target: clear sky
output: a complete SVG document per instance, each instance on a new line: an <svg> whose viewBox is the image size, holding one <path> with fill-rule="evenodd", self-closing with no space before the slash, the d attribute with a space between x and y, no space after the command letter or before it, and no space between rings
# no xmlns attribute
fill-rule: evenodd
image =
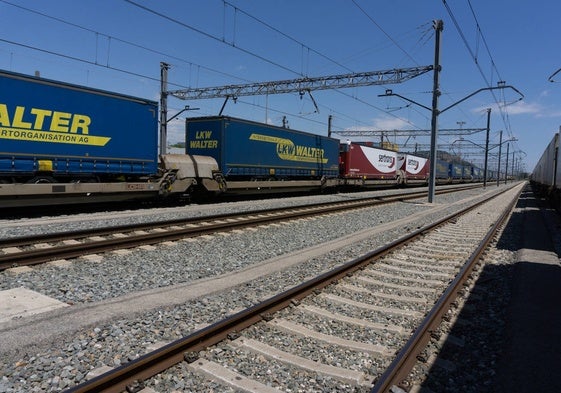
<svg viewBox="0 0 561 393"><path fill-rule="evenodd" d="M524 168L530 172L561 124L561 71L550 82L549 77L561 68L561 2L557 0L514 1L510 0L395 0L389 1L345 0L159 0L0 0L0 68L26 74L40 73L41 77L157 100L160 92L160 62L171 64L168 80L170 90L283 80L432 65L435 45L433 20L443 19L439 109L446 108L481 88L495 87L500 80L517 89L485 90L439 115L439 128L486 128L487 108L491 108L491 145L498 144L501 129L504 140L517 138L509 144L510 158L523 158ZM241 97L226 104L223 114L279 125L285 115L290 128L326 135L329 115L333 116L332 131L361 130L430 129L430 111L395 97L378 97L388 89L430 108L433 74L428 73L400 84L312 92L318 111L309 95L291 94ZM184 116L218 115L224 99L188 101L169 98L169 118L186 105L199 109L183 113L170 123L168 137L170 143L184 141ZM458 143L459 136L441 136L438 144L477 163L482 162L483 152L477 145L485 144L485 132L476 132ZM404 151L430 143L426 132L409 139L389 134L388 140L402 144ZM490 165L496 164L498 148L491 151Z"/></svg>

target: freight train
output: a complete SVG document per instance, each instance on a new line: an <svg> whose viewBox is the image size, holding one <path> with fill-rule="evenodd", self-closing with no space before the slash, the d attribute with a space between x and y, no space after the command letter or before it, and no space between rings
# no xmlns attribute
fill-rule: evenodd
<svg viewBox="0 0 561 393"><path fill-rule="evenodd" d="M542 154L530 176L530 181L536 192L548 198L556 209L561 210L561 178L561 166L559 146L560 138L560 132L555 133L553 137Z"/></svg>
<svg viewBox="0 0 561 393"><path fill-rule="evenodd" d="M0 70L0 207L72 204L78 203L139 200L154 201L172 201L220 195L271 193L319 190L337 190L343 187L364 188L369 187L426 184L429 176L429 160L421 156L377 148L366 143L342 142L337 139L225 116L190 118L186 120L186 145L184 154L158 154L158 103L151 100ZM437 182L444 183L474 180L472 168L469 176L452 163L437 162Z"/></svg>

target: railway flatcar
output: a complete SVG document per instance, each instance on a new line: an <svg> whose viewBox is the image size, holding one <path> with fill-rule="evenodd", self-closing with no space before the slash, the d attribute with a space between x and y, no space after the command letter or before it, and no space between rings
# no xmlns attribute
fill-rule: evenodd
<svg viewBox="0 0 561 393"><path fill-rule="evenodd" d="M339 182L339 140L314 134L226 116L190 118L186 119L186 154L212 157L218 164L223 177L223 190L229 194L261 192L278 192L286 190L308 190L335 187Z"/></svg>
<svg viewBox="0 0 561 393"><path fill-rule="evenodd" d="M399 165L397 152L389 150L367 146L359 143L348 142L340 144L340 176L345 186L354 186L367 187L377 185L398 185L403 183L403 178L404 174L398 166Z"/></svg>

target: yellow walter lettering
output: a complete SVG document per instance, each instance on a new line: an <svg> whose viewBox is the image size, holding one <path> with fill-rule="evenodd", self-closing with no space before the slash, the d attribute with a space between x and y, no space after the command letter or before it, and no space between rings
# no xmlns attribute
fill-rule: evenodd
<svg viewBox="0 0 561 393"><path fill-rule="evenodd" d="M297 155L303 157L319 158L323 158L324 156L324 150L319 148L308 147L302 146L297 146Z"/></svg>
<svg viewBox="0 0 561 393"><path fill-rule="evenodd" d="M52 115L52 111L48 110L33 108L32 107L31 112L31 113L35 115L35 120L34 129L43 129L43 125L45 117L49 117Z"/></svg>
<svg viewBox="0 0 561 393"><path fill-rule="evenodd" d="M80 130L81 128L82 134L88 134L88 128L91 122L91 118L89 116L77 114L74 114L72 124L70 128L70 132L73 133L77 133L79 128Z"/></svg>
<svg viewBox="0 0 561 393"><path fill-rule="evenodd" d="M49 119L48 131L79 133L86 135L89 134L89 126L91 123L91 117L81 114L74 114L66 112L45 110L47 109L33 108L27 112L24 106L17 106L11 117L6 104L0 104L0 125L6 127L11 127L25 129L46 130Z"/></svg>
<svg viewBox="0 0 561 393"><path fill-rule="evenodd" d="M50 130L53 131L64 132L68 132L69 129L70 119L72 115L70 113L62 112L54 112L52 118Z"/></svg>
<svg viewBox="0 0 561 393"><path fill-rule="evenodd" d="M197 148L206 149L217 148L218 144L218 140L193 140L195 141L190 141L190 145L189 143L190 148Z"/></svg>
<svg viewBox="0 0 561 393"><path fill-rule="evenodd" d="M23 121L23 116L25 109L25 108L21 106L17 106L14 114L13 123L12 122L13 127L24 128L30 129L31 127L31 123Z"/></svg>

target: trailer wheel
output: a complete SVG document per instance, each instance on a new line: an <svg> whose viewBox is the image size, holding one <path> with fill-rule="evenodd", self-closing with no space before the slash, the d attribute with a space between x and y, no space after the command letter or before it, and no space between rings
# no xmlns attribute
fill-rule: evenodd
<svg viewBox="0 0 561 393"><path fill-rule="evenodd" d="M26 182L28 184L37 184L52 183L56 183L55 179L53 177L49 176L36 176Z"/></svg>

